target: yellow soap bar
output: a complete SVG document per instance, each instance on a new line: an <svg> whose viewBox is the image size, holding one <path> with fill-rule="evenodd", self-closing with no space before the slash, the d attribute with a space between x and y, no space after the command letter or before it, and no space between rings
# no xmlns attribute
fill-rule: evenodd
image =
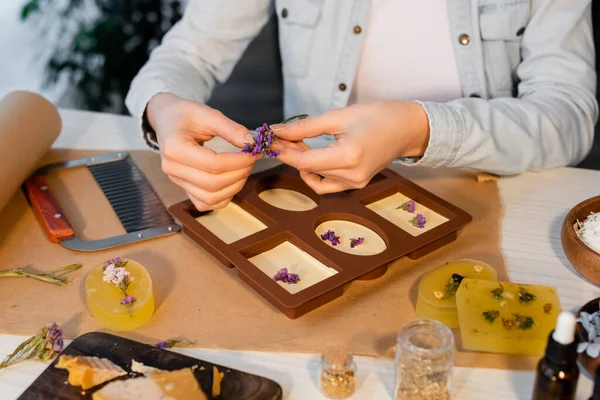
<svg viewBox="0 0 600 400"><path fill-rule="evenodd" d="M497 273L490 265L474 260L456 260L458 261L449 262L435 269L423 276L419 284L418 291L418 296L416 306L416 314L418 318L424 318L436 320L444 324L450 328L455 328L459 327L455 293L459 286L461 280L465 278L475 278L497 281Z"/></svg>
<svg viewBox="0 0 600 400"><path fill-rule="evenodd" d="M121 259L121 264L129 274L130 283L126 290L126 294L135 298L135 302L128 304L121 304L126 295L114 284L104 281L105 269L105 262L92 269L86 278L86 291L88 308L94 319L106 328L115 331L131 331L146 323L154 313L155 305L151 277L145 268L137 262L127 259Z"/></svg>
<svg viewBox="0 0 600 400"><path fill-rule="evenodd" d="M477 351L510 354L540 356L544 353L549 334L554 329L558 315L561 311L560 302L555 288L543 286L513 283L497 282L473 279L464 279L456 293L456 297L462 342L463 347L468 350Z"/></svg>

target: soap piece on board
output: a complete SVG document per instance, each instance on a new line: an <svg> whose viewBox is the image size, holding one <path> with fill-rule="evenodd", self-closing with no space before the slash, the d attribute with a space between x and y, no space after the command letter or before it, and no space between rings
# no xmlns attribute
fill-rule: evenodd
<svg viewBox="0 0 600 400"><path fill-rule="evenodd" d="M497 282L474 279L464 279L456 294L457 308L463 347L467 350L496 353L537 356L543 355L549 334L554 328L561 309L556 289L552 287L504 282Z"/></svg>
<svg viewBox="0 0 600 400"><path fill-rule="evenodd" d="M487 264L479 261L466 259L449 262L431 271L424 275L419 284L418 293L418 297L416 305L416 316L420 318L426 318L436 320L444 324L450 328L456 328L459 326L455 294L461 282L464 278L471 278L484 279L493 281L497 281L497 274L494 268Z"/></svg>

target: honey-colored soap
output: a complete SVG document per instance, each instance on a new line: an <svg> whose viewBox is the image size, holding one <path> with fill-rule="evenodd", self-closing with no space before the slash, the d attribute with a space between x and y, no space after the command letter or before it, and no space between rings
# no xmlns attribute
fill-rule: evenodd
<svg viewBox="0 0 600 400"><path fill-rule="evenodd" d="M91 270L86 279L86 291L88 308L93 318L105 327L114 331L131 331L145 324L153 315L155 308L151 277L147 271L141 264L129 259L122 259L124 267L130 275L131 282L127 290L127 295L136 298L135 302L128 304L122 304L121 302L125 296L116 286L103 280L105 263L98 265Z"/></svg>
<svg viewBox="0 0 600 400"><path fill-rule="evenodd" d="M550 332L554 329L558 315L561 311L560 303L556 289L552 287L471 279L464 279L456 293L456 297L462 344L466 350L520 355L543 356Z"/></svg>
<svg viewBox="0 0 600 400"><path fill-rule="evenodd" d="M418 297L416 305L416 314L418 318L424 318L436 320L444 324L450 328L455 328L459 327L455 293L459 286L461 279L468 278L473 278L497 281L497 272L489 265L479 261L466 259L449 262L435 269L423 276L419 284L418 293Z"/></svg>

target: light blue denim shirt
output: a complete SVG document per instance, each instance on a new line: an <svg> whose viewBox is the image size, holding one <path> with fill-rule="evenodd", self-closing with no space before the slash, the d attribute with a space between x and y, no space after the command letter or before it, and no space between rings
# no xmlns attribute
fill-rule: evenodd
<svg viewBox="0 0 600 400"><path fill-rule="evenodd" d="M595 56L591 20L591 0L447 0L448 15L461 82L463 98L445 103L420 101L429 117L430 139L425 155L415 164L433 167L462 167L505 175L575 164L584 158L591 148L595 123L597 119ZM141 117L149 99L158 92L169 92L188 99L204 102L208 99L215 84L226 80L248 45L267 22L275 7L279 20L279 34L284 82L284 108L286 116L304 113L315 115L347 105L361 53L361 46L369 16L371 0L190 0L183 18L165 37L133 82L125 103L134 116ZM420 40L417 36L396 40Z"/></svg>

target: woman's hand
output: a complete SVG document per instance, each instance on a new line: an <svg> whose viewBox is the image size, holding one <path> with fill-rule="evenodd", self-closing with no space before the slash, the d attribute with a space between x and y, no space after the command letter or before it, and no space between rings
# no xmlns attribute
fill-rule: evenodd
<svg viewBox="0 0 600 400"><path fill-rule="evenodd" d="M316 193L323 194L365 187L373 177L398 157L413 156L423 156L429 140L429 124L427 115L420 104L413 102L402 102L398 101L356 105L327 112L318 116L283 125L279 124L271 126L276 135L284 140L274 142L273 149L280 150L279 160L298 169L302 178ZM315 137L324 134L336 135L336 141L326 148L320 149L312 149L302 142L303 139Z"/></svg>
<svg viewBox="0 0 600 400"><path fill-rule="evenodd" d="M222 208L228 204L234 195L241 190L252 170L253 165L261 157L242 153L218 153L202 146L202 143L218 136L241 149L251 138L251 134L245 127L227 118L220 112L202 104L182 99L174 95L166 93L159 93L152 98L148 104L147 117L156 133L161 155L162 169L174 183L182 187L198 210L204 211Z"/></svg>

